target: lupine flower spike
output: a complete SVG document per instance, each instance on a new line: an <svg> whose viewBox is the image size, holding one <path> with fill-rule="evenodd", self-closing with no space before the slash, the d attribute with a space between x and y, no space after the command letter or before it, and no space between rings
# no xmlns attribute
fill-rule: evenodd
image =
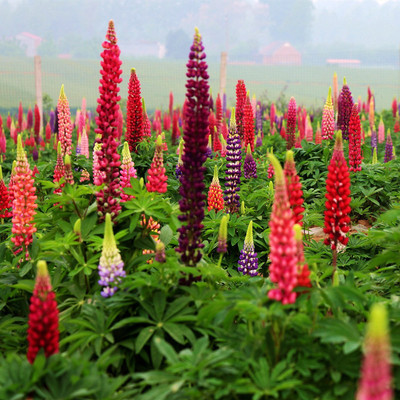
<svg viewBox="0 0 400 400"><path fill-rule="evenodd" d="M253 178L257 178L257 166L255 161L252 155L251 150L250 144L248 144L247 147L247 151L244 163L244 177L247 179Z"/></svg>
<svg viewBox="0 0 400 400"><path fill-rule="evenodd" d="M342 130L342 135L344 140L348 140L349 136L349 122L353 107L353 99L345 78L344 78L343 82L343 86L338 100L338 116L337 123L338 129Z"/></svg>
<svg viewBox="0 0 400 400"><path fill-rule="evenodd" d="M323 111L321 127L322 140L331 140L333 137L334 132L335 128L334 107L332 103L331 92L331 88L329 88L328 95Z"/></svg>
<svg viewBox="0 0 400 400"><path fill-rule="evenodd" d="M72 128L69 103L64 91L64 85L62 85L61 88L57 106L58 114L58 139L61 143L61 152L63 157L67 154L71 155L72 149Z"/></svg>
<svg viewBox="0 0 400 400"><path fill-rule="evenodd" d="M13 209L12 228L13 237L11 239L15 247L15 255L25 250L25 257L27 261L29 258L28 246L33 242L33 233L37 231L33 218L36 213L37 204L35 202L37 197L35 194L36 189L34 185L34 180L24 149L23 151L21 134L18 135L17 154L16 173L14 177L13 187L14 197L12 208Z"/></svg>
<svg viewBox="0 0 400 400"><path fill-rule="evenodd" d="M32 365L39 351L42 347L46 358L59 352L59 343L58 314L57 303L55 299L55 294L52 288L46 262L41 260L37 264L37 274L34 289L30 301L28 327L28 344L27 359Z"/></svg>
<svg viewBox="0 0 400 400"><path fill-rule="evenodd" d="M121 258L120 253L117 247L113 231L111 219L111 216L108 212L105 217L105 227L102 252L98 268L99 272L100 280L97 282L104 287L100 294L104 297L110 297L117 291L121 278L125 277L126 274L123 268L124 264Z"/></svg>
<svg viewBox="0 0 400 400"><path fill-rule="evenodd" d="M246 149L249 144L252 152L254 151L254 141L255 137L254 132L254 118L252 106L249 99L248 97L244 108L244 146Z"/></svg>
<svg viewBox="0 0 400 400"><path fill-rule="evenodd" d="M12 204L11 204L9 192L4 182L2 172L2 168L0 164L0 221L1 225L3 223L5 218L10 218L12 215L11 208Z"/></svg>
<svg viewBox="0 0 400 400"><path fill-rule="evenodd" d="M245 84L243 80L238 80L236 87L236 104L235 113L236 121L235 119L237 132L241 141L243 141L244 137L244 112L246 101L246 88Z"/></svg>
<svg viewBox="0 0 400 400"><path fill-rule="evenodd" d="M106 39L102 45L104 50L101 54L102 60L101 76L99 89L100 95L97 101L98 105L96 110L98 114L96 121L97 127L95 132L102 136L96 138L96 143L103 145L97 152L98 172L94 178L94 182L96 186L105 185L96 193L97 203L97 208L100 221L103 221L106 213L110 213L111 217L114 222L121 209L119 202L119 178L120 156L117 152L118 142L118 131L119 107L118 103L120 100L118 84L123 80L119 77L122 73L120 56L120 50L117 44L117 39L112 19L109 23Z"/></svg>
<svg viewBox="0 0 400 400"><path fill-rule="evenodd" d="M227 251L227 224L229 220L229 214L227 215L225 214L222 218L220 223L218 239L218 243L217 252L220 253L226 253Z"/></svg>
<svg viewBox="0 0 400 400"><path fill-rule="evenodd" d="M208 195L208 211L212 211L210 210L214 209L217 211L222 210L224 207L224 203L221 186L220 185L218 175L218 169L217 165L215 165L214 170L214 174L213 179L209 188Z"/></svg>
<svg viewBox="0 0 400 400"><path fill-rule="evenodd" d="M349 159L350 171L361 171L361 163L363 158L361 148L361 124L358 112L357 102L353 107L349 123Z"/></svg>
<svg viewBox="0 0 400 400"><path fill-rule="evenodd" d="M70 185L73 185L74 183L74 179L72 170L71 159L69 155L66 155L64 160L65 172L64 177L65 175L65 182Z"/></svg>
<svg viewBox="0 0 400 400"><path fill-rule="evenodd" d="M89 158L89 145L88 136L85 128L83 128L81 140L81 150L80 154L84 155L87 158Z"/></svg>
<svg viewBox="0 0 400 400"><path fill-rule="evenodd" d="M270 244L270 253L269 258L271 262L269 269L271 281L279 286L269 291L268 296L271 299L282 302L282 304L290 304L295 302L296 294L293 290L297 285L297 251L293 228L294 226L293 213L291 209L287 192L284 173L280 164L276 157L271 152L268 156L270 161L273 165L275 172L275 195L269 224L270 228L270 234L269 238Z"/></svg>
<svg viewBox="0 0 400 400"><path fill-rule="evenodd" d="M165 175L166 170L163 164L163 149L162 134L157 137L156 143L155 152L152 163L148 171L146 187L148 192L154 192L165 193L167 190L167 181L168 177Z"/></svg>
<svg viewBox="0 0 400 400"><path fill-rule="evenodd" d="M291 97L288 107L287 120L286 139L287 137L287 149L290 150L295 145L296 123L296 102L294 97Z"/></svg>
<svg viewBox="0 0 400 400"><path fill-rule="evenodd" d="M235 114L235 108L232 109L229 132L227 140L226 168L227 168L226 172L224 198L226 209L228 213L238 213L240 206L240 195L237 193L240 189L241 167L241 141L236 129Z"/></svg>
<svg viewBox="0 0 400 400"><path fill-rule="evenodd" d="M178 218L183 224L179 229L179 246L177 250L181 255L181 261L188 266L195 266L202 257L201 250L204 246L201 239L202 223L204 216L204 202L206 198L204 192L205 186L203 181L205 169L203 165L206 160L209 108L210 108L207 64L201 37L196 27L193 43L191 47L187 67L187 91L186 95L187 103L185 111L184 146L183 163L181 168L182 174L180 178L181 186L179 192L181 196L179 203L181 213Z"/></svg>
<svg viewBox="0 0 400 400"><path fill-rule="evenodd" d="M343 143L341 131L337 132L334 150L328 169L328 173L326 183L326 188L327 192L325 196L327 200L325 204L326 208L325 213L325 226L324 231L327 235L324 244L330 246L333 251L333 274L335 273L336 267L337 249L339 244L345 246L348 242L347 232L349 231L350 218L349 215L351 210L350 205L351 200L350 195L350 177L346 161L344 157L343 148Z"/></svg>
<svg viewBox="0 0 400 400"><path fill-rule="evenodd" d="M377 149L376 147L374 148L373 149L372 161L371 164L376 164L378 163L377 154Z"/></svg>
<svg viewBox="0 0 400 400"><path fill-rule="evenodd" d="M393 145L391 136L390 131L390 129L389 128L387 135L387 137L385 147L385 153L384 162L386 163L392 160L393 158Z"/></svg>
<svg viewBox="0 0 400 400"><path fill-rule="evenodd" d="M166 262L165 245L162 241L158 241L157 240L156 245L155 258L154 256L155 261L159 262L160 263L164 263Z"/></svg>
<svg viewBox="0 0 400 400"><path fill-rule="evenodd" d="M274 170L273 165L270 161L269 163L267 173L267 175L268 179L272 179L274 175ZM273 154L273 149L271 146L271 148L268 152L271 154Z"/></svg>
<svg viewBox="0 0 400 400"><path fill-rule="evenodd" d="M124 192L124 188L131 188L131 178L137 178L136 170L134 166L129 148L128 142L125 142L122 153L123 159L121 166L120 176L121 198L121 202L125 202L135 197L132 195L128 195Z"/></svg>
<svg viewBox="0 0 400 400"><path fill-rule="evenodd" d="M256 276L258 273L258 257L255 251L254 243L253 238L253 221L250 221L247 231L244 243L244 247L241 251L239 260L238 261L238 271L242 272L244 276L245 275Z"/></svg>
<svg viewBox="0 0 400 400"><path fill-rule="evenodd" d="M381 115L380 121L378 127L378 141L379 143L383 143L385 140L385 128L383 120Z"/></svg>
<svg viewBox="0 0 400 400"><path fill-rule="evenodd" d="M392 385L392 381L390 359L390 342L387 312L385 306L381 303L374 303L371 308L370 314L364 346L364 356L361 369L361 375L358 386L356 400L394 400L394 395Z"/></svg>
<svg viewBox="0 0 400 400"><path fill-rule="evenodd" d="M286 184L290 206L293 212L294 223L302 226L302 222L304 209L303 204L304 200L303 197L302 185L299 177L297 173L294 158L293 151L289 150L286 154L286 160L284 168L284 172Z"/></svg>

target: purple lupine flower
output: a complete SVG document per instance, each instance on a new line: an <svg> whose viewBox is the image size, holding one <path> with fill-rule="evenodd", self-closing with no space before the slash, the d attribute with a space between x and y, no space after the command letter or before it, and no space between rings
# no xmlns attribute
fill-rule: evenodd
<svg viewBox="0 0 400 400"><path fill-rule="evenodd" d="M229 130L229 134L227 138L227 148L226 159L227 161L226 166L227 168L226 173L224 197L225 206L228 213L235 213L239 211L240 207L240 195L237 193L240 189L241 167L241 142L238 132L237 134L235 115L235 110L233 107L232 111Z"/></svg>
<svg viewBox="0 0 400 400"><path fill-rule="evenodd" d="M390 130L388 130L385 148L385 153L384 162L386 163L392 160L393 158L393 145L391 137Z"/></svg>
<svg viewBox="0 0 400 400"><path fill-rule="evenodd" d="M376 148L376 152L378 150L377 147L377 134L375 130L372 130L371 135L371 149L373 154L374 148Z"/></svg>
<svg viewBox="0 0 400 400"><path fill-rule="evenodd" d="M258 134L262 134L262 114L261 107L258 105L257 104L256 111L256 129L258 133Z"/></svg>
<svg viewBox="0 0 400 400"><path fill-rule="evenodd" d="M344 77L343 86L338 99L338 109L337 128L342 131L342 136L344 140L348 140L349 134L349 123L352 110L353 106L353 99L345 78Z"/></svg>
<svg viewBox="0 0 400 400"><path fill-rule="evenodd" d="M49 120L50 124L51 132L54 133L55 131L55 126L56 116L55 111L51 110L50 113L50 122Z"/></svg>
<svg viewBox="0 0 400 400"><path fill-rule="evenodd" d="M102 297L111 297L118 289L117 285L120 283L122 277L125 277L126 274L123 268L124 264L121 258L118 248L117 248L113 231L111 219L111 215L107 212L105 219L105 229L102 253L98 267L100 279L98 282L100 286L105 286L101 292Z"/></svg>
<svg viewBox="0 0 400 400"><path fill-rule="evenodd" d="M253 223L254 222L250 221L245 239L244 246L240 253L240 257L238 262L239 266L238 267L238 271L242 272L244 276L245 275L256 276L258 273L257 268L258 270L258 257L254 247L253 234Z"/></svg>
<svg viewBox="0 0 400 400"><path fill-rule="evenodd" d="M218 241L217 252L220 253L226 253L227 251L227 231L228 215L224 215L221 220L219 230Z"/></svg>
<svg viewBox="0 0 400 400"><path fill-rule="evenodd" d="M261 132L259 131L257 136L256 143L256 147L261 147L262 145L262 141Z"/></svg>
<svg viewBox="0 0 400 400"><path fill-rule="evenodd" d="M253 178L257 178L257 166L251 152L250 145L248 145L247 148L247 152L244 163L244 177L247 179Z"/></svg>
<svg viewBox="0 0 400 400"><path fill-rule="evenodd" d="M35 146L32 152L32 157L34 161L37 161L39 157L38 151L36 146Z"/></svg>
<svg viewBox="0 0 400 400"><path fill-rule="evenodd" d="M187 105L185 112L184 145L184 153L182 157L182 161L180 181L181 185L179 192L181 196L179 203L181 213L178 218L184 224L178 229L179 235L179 245L176 250L181 254L181 260L185 265L192 266L196 265L202 257L200 249L205 246L201 241L202 222L204 217L204 208L206 196L203 192L205 188L204 179L205 168L203 165L206 160L209 110L210 105L207 66L205 59L204 47L198 29L196 28L187 66L187 74L188 80L186 85L187 91L186 95Z"/></svg>

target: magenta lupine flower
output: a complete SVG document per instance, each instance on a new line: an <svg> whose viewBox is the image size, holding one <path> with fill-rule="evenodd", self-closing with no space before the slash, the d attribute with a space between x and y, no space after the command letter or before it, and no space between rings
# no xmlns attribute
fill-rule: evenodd
<svg viewBox="0 0 400 400"><path fill-rule="evenodd" d="M244 163L244 177L247 179L253 178L257 178L257 166L251 152L250 144L248 144L247 148L247 152Z"/></svg>
<svg viewBox="0 0 400 400"><path fill-rule="evenodd" d="M288 107L287 120L286 136L287 140L287 149L289 150L295 145L296 123L296 102L294 97L291 97Z"/></svg>
<svg viewBox="0 0 400 400"><path fill-rule="evenodd" d="M126 194L123 189L131 187L131 181L130 183L131 178L137 178L136 169L134 168L134 164L132 160L131 154L129 150L129 143L125 141L122 153L123 159L121 166L120 176L121 196L121 202L125 202L134 198L134 196Z"/></svg>
<svg viewBox="0 0 400 400"><path fill-rule="evenodd" d="M182 262L189 266L195 266L202 257L200 249L205 246L201 241L202 222L204 217L204 209L206 196L203 192L205 188L204 179L205 168L203 165L206 160L209 108L209 90L206 57L199 32L196 28L187 66L187 74L188 80L186 85L187 91L186 95L187 105L185 112L184 145L183 163L181 168L182 174L180 178L181 186L179 192L182 198L179 202L181 214L178 219L184 224L179 228L179 245L177 250L181 255Z"/></svg>
<svg viewBox="0 0 400 400"><path fill-rule="evenodd" d="M123 80L119 77L122 73L120 56L120 50L117 44L117 39L112 19L109 23L106 39L102 44L104 51L100 54L103 59L101 63L100 96L97 101L98 102L96 122L97 126L96 133L101 135L101 138L96 138L96 142L102 144L102 148L97 153L98 157L99 169L103 174L97 175L94 182L97 187L104 183L104 187L96 193L98 213L101 221L105 219L105 214L109 212L114 222L121 209L119 202L119 178L120 156L117 151L118 141L118 118L119 108L118 103L120 100L118 84Z"/></svg>
<svg viewBox="0 0 400 400"><path fill-rule="evenodd" d="M269 159L274 168L275 174L275 196L269 224L270 228L270 234L269 238L270 244L270 253L269 257L271 262L269 269L271 281L278 284L278 287L269 291L268 298L279 301L283 304L295 303L297 293L292 290L297 286L297 249L294 234L294 223L293 214L290 205L285 180L284 173L279 162L273 154L268 154Z"/></svg>
<svg viewBox="0 0 400 400"><path fill-rule="evenodd" d="M331 88L329 86L328 96L326 102L324 106L321 125L321 130L322 140L332 140L335 128L334 107L332 103Z"/></svg>
<svg viewBox="0 0 400 400"><path fill-rule="evenodd" d="M385 147L385 153L384 162L386 163L392 160L393 158L393 145L391 137L390 130L388 130L386 142Z"/></svg>
<svg viewBox="0 0 400 400"><path fill-rule="evenodd" d="M226 168L227 168L226 172L224 198L225 205L227 213L237 213L240 208L240 197L238 193L240 191L241 163L242 156L241 151L241 141L238 133L237 132L235 118L235 110L233 107L232 111L229 130L229 134L227 139Z"/></svg>
<svg viewBox="0 0 400 400"><path fill-rule="evenodd" d="M72 149L72 128L69 103L65 94L64 89L64 85L62 85L57 106L58 114L58 138L61 143L61 148L62 156L71 155Z"/></svg>
<svg viewBox="0 0 400 400"><path fill-rule="evenodd" d="M390 353L390 343L387 312L385 306L380 303L372 304L364 347L364 357L361 370L361 377L359 382L356 400L394 400L393 390L391 386L392 377L391 376Z"/></svg>
<svg viewBox="0 0 400 400"><path fill-rule="evenodd" d="M106 212L105 219L105 228L102 252L98 268L99 272L100 280L98 281L99 285L104 286L103 290L101 292L102 297L110 297L117 291L118 287L117 287L121 280L126 274L123 268L124 264L121 258L120 253L117 247L113 231L111 219L111 215Z"/></svg>
<svg viewBox="0 0 400 400"><path fill-rule="evenodd" d="M338 114L337 125L338 129L342 131L342 136L344 140L348 140L348 136L349 124L351 114L353 107L353 99L345 78L344 77L343 85L338 101Z"/></svg>
<svg viewBox="0 0 400 400"><path fill-rule="evenodd" d="M244 243L244 247L241 251L239 260L238 261L239 266L238 267L238 271L242 272L244 276L245 275L256 276L258 273L257 268L258 270L258 257L255 251L254 243L253 238L253 221L250 221Z"/></svg>

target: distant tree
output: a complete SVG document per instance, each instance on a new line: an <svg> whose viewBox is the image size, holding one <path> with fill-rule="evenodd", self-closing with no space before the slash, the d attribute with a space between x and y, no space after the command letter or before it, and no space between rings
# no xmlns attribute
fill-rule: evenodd
<svg viewBox="0 0 400 400"><path fill-rule="evenodd" d="M24 49L16 39L0 39L0 55L5 56L25 56L25 51Z"/></svg>
<svg viewBox="0 0 400 400"><path fill-rule="evenodd" d="M260 0L269 6L269 15L270 33L273 40L287 41L293 44L300 45L305 44L311 39L311 31L313 20L313 16L314 6L312 0Z"/></svg>
<svg viewBox="0 0 400 400"><path fill-rule="evenodd" d="M181 29L169 31L166 37L166 56L169 58L183 59L187 57L189 53L192 40L186 32Z"/></svg>

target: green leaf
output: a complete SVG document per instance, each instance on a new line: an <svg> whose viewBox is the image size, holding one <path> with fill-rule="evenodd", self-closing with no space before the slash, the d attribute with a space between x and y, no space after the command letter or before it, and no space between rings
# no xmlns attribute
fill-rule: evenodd
<svg viewBox="0 0 400 400"><path fill-rule="evenodd" d="M138 336L136 340L135 346L136 350L136 354L140 353L140 352L144 346L155 332L155 328L153 327L147 327L143 329L142 329Z"/></svg>
<svg viewBox="0 0 400 400"><path fill-rule="evenodd" d="M156 346L160 352L167 360L170 364L176 364L179 360L177 354L172 346L163 339L159 337L154 337L154 342Z"/></svg>
<svg viewBox="0 0 400 400"><path fill-rule="evenodd" d="M161 228L160 233L159 239L163 242L166 247L170 242L173 236L173 234L172 230L169 225L166 225Z"/></svg>

